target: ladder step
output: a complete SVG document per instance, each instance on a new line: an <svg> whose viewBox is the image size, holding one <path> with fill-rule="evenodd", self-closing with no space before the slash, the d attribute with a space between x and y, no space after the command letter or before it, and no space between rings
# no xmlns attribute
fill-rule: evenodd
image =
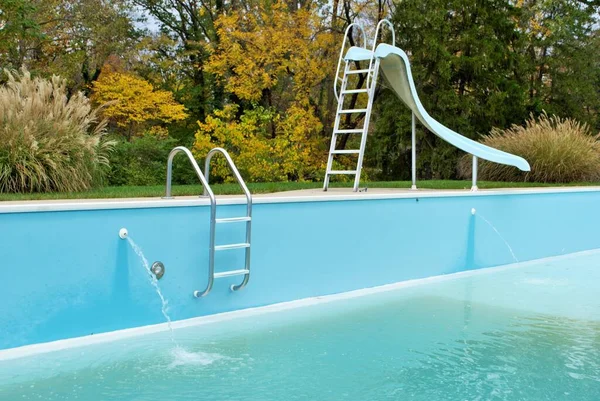
<svg viewBox="0 0 600 401"><path fill-rule="evenodd" d="M327 174L345 174L352 175L356 174L356 170L330 170L332 171L328 171Z"/></svg>
<svg viewBox="0 0 600 401"><path fill-rule="evenodd" d="M369 69L359 69L357 70L348 70L347 69L346 74L355 74L368 73L373 71Z"/></svg>
<svg viewBox="0 0 600 401"><path fill-rule="evenodd" d="M243 217L223 218L216 219L215 222L218 223L231 223L244 222L251 221L251 217L245 216Z"/></svg>
<svg viewBox="0 0 600 401"><path fill-rule="evenodd" d="M338 113L342 114L357 113L366 113L367 111L367 109L348 109L344 110L340 110Z"/></svg>
<svg viewBox="0 0 600 401"><path fill-rule="evenodd" d="M362 133L363 131L363 129L339 129L334 131L335 134L355 134Z"/></svg>
<svg viewBox="0 0 600 401"><path fill-rule="evenodd" d="M249 274L250 271L246 269L242 269L238 270L234 270L222 272L214 273L214 278L219 278L235 276Z"/></svg>
<svg viewBox="0 0 600 401"><path fill-rule="evenodd" d="M360 150L356 149L357 150L351 149L353 150L335 150L330 153L335 154L356 154L360 153Z"/></svg>
<svg viewBox="0 0 600 401"><path fill-rule="evenodd" d="M363 88L361 89L357 89L345 90L340 93L342 94L346 94L363 93L367 93L368 91L368 89L367 88Z"/></svg>
<svg viewBox="0 0 600 401"><path fill-rule="evenodd" d="M249 243L239 243L235 244L219 245L218 245L214 247L214 250L217 251L231 250L236 249L247 248L251 247Z"/></svg>

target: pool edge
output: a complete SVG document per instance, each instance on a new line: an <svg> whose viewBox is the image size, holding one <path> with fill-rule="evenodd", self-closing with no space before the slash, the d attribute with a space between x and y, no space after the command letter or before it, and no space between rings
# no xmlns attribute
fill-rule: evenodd
<svg viewBox="0 0 600 401"><path fill-rule="evenodd" d="M373 189L371 193L356 193L352 192L332 194L325 193L318 195L311 194L301 195L296 194L288 195L284 193L272 194L258 194L253 196L253 204L299 203L310 202L353 201L428 198L482 197L493 196L551 194L600 192L600 187L553 187L551 188L531 188L493 189L474 191L464 190L426 190L378 193ZM4 201L0 202L0 214L92 210L129 209L139 209L171 207L189 207L206 206L210 204L208 198L193 196L185 196L169 199L155 198L130 198L59 200ZM226 195L217 197L217 204L222 205L229 205L246 204L246 198L241 195L237 196Z"/></svg>

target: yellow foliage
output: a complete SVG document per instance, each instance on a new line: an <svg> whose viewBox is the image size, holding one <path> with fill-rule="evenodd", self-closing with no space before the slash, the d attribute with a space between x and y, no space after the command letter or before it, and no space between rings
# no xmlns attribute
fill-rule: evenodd
<svg viewBox="0 0 600 401"><path fill-rule="evenodd" d="M534 38L542 39L550 37L552 34L552 30L547 25L547 17L541 9L542 5L534 2L523 0L518 0L515 5L518 8L526 9L529 15L524 25L521 27L528 36Z"/></svg>
<svg viewBox="0 0 600 401"><path fill-rule="evenodd" d="M272 111L260 107L245 111L238 121L235 117L238 110L238 105L228 105L223 110L219 110L207 117L205 122L199 124L193 151L197 158L204 158L208 151L216 146L224 147L232 154L235 162L245 178L252 181L314 180L323 168L326 157L324 143L314 135L314 131L322 128L318 119L301 108L291 108L283 118ZM214 161L211 167L211 177L228 181L232 180L229 170L222 159ZM272 123L275 135L269 129Z"/></svg>
<svg viewBox="0 0 600 401"><path fill-rule="evenodd" d="M263 90L272 89L277 85L294 90L281 95L290 95L296 100L302 100L310 95L310 90L323 81L331 69L331 60L322 56L334 46L333 35L324 29L319 29L322 21L314 10L304 9L289 11L284 2L277 2L271 8L261 7L253 12L235 13L221 17L215 22L220 41L209 62L207 69L225 81L225 89L243 100L254 101L260 100Z"/></svg>
<svg viewBox="0 0 600 401"><path fill-rule="evenodd" d="M140 123L153 122L172 122L182 120L187 117L184 106L176 102L171 92L162 90L155 90L151 83L143 79L128 73L113 72L105 69L98 80L93 83L91 99L98 104L104 104L103 114L114 121L121 127L137 127Z"/></svg>
<svg viewBox="0 0 600 401"><path fill-rule="evenodd" d="M229 105L207 117L205 122L199 124L194 151L199 158L203 158L208 150L215 146L222 146L230 151L244 176L253 181L314 180L322 173L326 160L328 135L323 135L323 126L318 116L318 97L323 95L323 84L333 64L329 56L335 53L333 37L314 9L289 10L283 1L270 6L262 5L243 12L220 16L215 24L220 39L210 58L207 69L221 79L226 90L242 101L242 105ZM211 173L223 179L230 179L225 165L216 163Z"/></svg>
<svg viewBox="0 0 600 401"><path fill-rule="evenodd" d="M168 130L166 127L158 126L160 125L156 125L151 127L143 134L145 135L153 137L159 139L166 139L168 136Z"/></svg>

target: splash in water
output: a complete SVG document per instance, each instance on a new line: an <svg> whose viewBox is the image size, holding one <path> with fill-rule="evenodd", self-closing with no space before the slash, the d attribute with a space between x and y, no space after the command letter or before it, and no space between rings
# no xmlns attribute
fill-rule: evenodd
<svg viewBox="0 0 600 401"><path fill-rule="evenodd" d="M187 351L177 343L174 336L174 332L171 319L168 313L168 301L163 294L160 288L158 281L152 271L149 263L142 250L134 241L131 237L127 237L128 242L140 260L148 275L149 282L154 288L161 301L161 311L167 323L170 334L170 339L174 346L171 351L171 355L173 359L168 368L173 368L185 365L196 365L200 366L209 365L218 360L227 358L217 353L194 352Z"/></svg>
<svg viewBox="0 0 600 401"><path fill-rule="evenodd" d="M219 360L226 359L226 357L222 355L216 353L196 352L190 352L179 346L177 346L171 350L171 356L173 357L173 361L169 364L168 368L171 369L180 366L191 365L200 366L204 366L209 365Z"/></svg>
<svg viewBox="0 0 600 401"><path fill-rule="evenodd" d="M516 256L511 246L491 222L489 221L483 216L479 213L477 213L476 216L482 219L486 224L490 226L493 230L504 243L511 254L515 262L519 262L518 258Z"/></svg>

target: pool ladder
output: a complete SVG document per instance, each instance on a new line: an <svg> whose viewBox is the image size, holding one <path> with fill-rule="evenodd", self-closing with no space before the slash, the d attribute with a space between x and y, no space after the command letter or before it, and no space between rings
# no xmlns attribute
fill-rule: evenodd
<svg viewBox="0 0 600 401"><path fill-rule="evenodd" d="M373 103L378 76L379 66L379 59L375 59L375 51L379 32L383 23L387 24L392 33L393 46L395 43L395 35L392 24L386 20L382 20L378 23L375 33L375 37L371 51L367 50L367 40L365 32L360 23L351 23L346 30L338 61L334 84L334 93L338 102L325 175L323 190L328 191L331 175L354 175L353 191L358 192ZM354 154L358 155L355 170L345 170L333 169L334 155L347 155ZM336 149L338 135L361 135L359 149ZM349 52L344 56L346 44L351 42L350 37L354 29L358 30L362 38L363 46L350 47L358 57L351 57ZM367 95L365 107L343 108L347 95L357 96L363 93ZM362 115L362 128L341 128L343 118L348 119L347 115L356 115L356 121L360 121ZM356 84L356 88L349 88L350 76L363 76L363 84L359 86L360 78ZM361 61L370 63L367 68L351 68L352 63L358 66ZM342 60L345 65L342 78L340 75ZM338 85L341 80L341 84L338 93Z"/></svg>
<svg viewBox="0 0 600 401"><path fill-rule="evenodd" d="M206 288L202 291L197 290L193 293L196 298L207 296L213 288L214 279L244 275L241 283L230 287L232 291L237 291L245 287L249 281L250 271L251 230L252 216L252 196L233 161L227 151L222 148L214 148L206 155L204 175L190 150L182 146L178 146L173 149L168 156L167 169L166 194L164 198L168 199L172 198L172 163L175 155L181 152L186 155L195 171L204 189L203 196L208 196L210 203L210 228L208 282ZM216 153L221 153L226 160L229 167L245 195L247 208L245 217L216 218L216 198L209 184L210 161ZM233 270L215 273L214 268L215 252L234 250L237 249L245 249L245 264L243 269ZM245 242L219 245L215 245L216 229L216 224L231 224L234 223L245 223Z"/></svg>

